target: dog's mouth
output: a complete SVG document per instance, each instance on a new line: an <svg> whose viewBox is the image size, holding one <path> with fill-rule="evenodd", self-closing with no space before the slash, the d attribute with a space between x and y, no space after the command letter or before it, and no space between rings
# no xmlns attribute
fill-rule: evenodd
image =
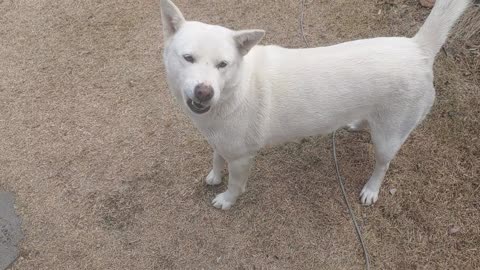
<svg viewBox="0 0 480 270"><path fill-rule="evenodd" d="M186 102L191 111L192 111L197 114L202 114L208 112L210 108L210 106L204 105L200 103L198 103L189 98L188 98L187 102Z"/></svg>

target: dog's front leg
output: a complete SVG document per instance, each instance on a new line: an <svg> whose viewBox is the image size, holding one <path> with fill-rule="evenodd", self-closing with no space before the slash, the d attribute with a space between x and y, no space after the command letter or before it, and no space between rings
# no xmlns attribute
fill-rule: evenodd
<svg viewBox="0 0 480 270"><path fill-rule="evenodd" d="M253 158L254 157L250 156L230 161L228 163L229 176L227 190L222 193L217 195L215 199L212 202L215 207L220 208L224 210L229 209L236 201L239 195L241 195L245 190L246 185L248 178L251 166L253 162Z"/></svg>
<svg viewBox="0 0 480 270"><path fill-rule="evenodd" d="M225 160L218 152L214 151L213 158L213 167L212 169L206 178L206 183L209 185L217 185L221 183L222 179L222 171L224 168L225 164Z"/></svg>

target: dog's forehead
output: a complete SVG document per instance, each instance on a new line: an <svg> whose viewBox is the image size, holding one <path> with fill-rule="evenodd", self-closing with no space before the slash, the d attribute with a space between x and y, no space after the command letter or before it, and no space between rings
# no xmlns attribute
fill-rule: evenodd
<svg viewBox="0 0 480 270"><path fill-rule="evenodd" d="M211 25L199 22L189 21L181 28L176 39L178 48L185 51L198 51L202 53L217 54L233 54L235 51L235 44L233 38L233 31L227 28L215 25Z"/></svg>

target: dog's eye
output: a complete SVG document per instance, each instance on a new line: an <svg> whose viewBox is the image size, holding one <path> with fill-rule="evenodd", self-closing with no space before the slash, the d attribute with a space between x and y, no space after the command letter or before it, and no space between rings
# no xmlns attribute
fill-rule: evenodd
<svg viewBox="0 0 480 270"><path fill-rule="evenodd" d="M218 63L216 67L219 69L224 68L229 64L225 61L220 61L222 62Z"/></svg>
<svg viewBox="0 0 480 270"><path fill-rule="evenodd" d="M193 56L189 54L185 54L184 56L183 54L183 57L186 61L190 63L194 63L195 61L194 57Z"/></svg>

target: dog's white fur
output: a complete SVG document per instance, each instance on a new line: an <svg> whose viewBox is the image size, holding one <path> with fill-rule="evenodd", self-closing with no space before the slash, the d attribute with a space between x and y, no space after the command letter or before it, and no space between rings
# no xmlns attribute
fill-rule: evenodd
<svg viewBox="0 0 480 270"><path fill-rule="evenodd" d="M185 20L178 8L170 0L161 0L165 47L164 58L168 82L170 89L214 150L213 168L206 178L207 185L215 185L221 182L223 168L227 161L229 174L228 189L213 200L213 205L218 208L227 209L233 205L240 194L244 192L252 161L257 151L266 145L285 142L296 138L329 133L348 124L353 129L370 128L376 159L374 172L362 190L360 195L362 204L369 205L377 201L380 186L391 161L412 130L419 124L429 111L434 101L435 95L432 66L436 55L445 41L450 29L469 4L470 0L438 0L426 22L413 38L398 37L378 38L353 41L327 47L300 49L288 49L276 46L256 46L263 36L263 30L234 31L220 26ZM200 83L212 86L215 94L209 104L211 110L202 114L193 113L185 103L194 96L193 88ZM193 64L183 58L186 53L196 58ZM224 60L229 64L222 69L216 65Z"/></svg>

